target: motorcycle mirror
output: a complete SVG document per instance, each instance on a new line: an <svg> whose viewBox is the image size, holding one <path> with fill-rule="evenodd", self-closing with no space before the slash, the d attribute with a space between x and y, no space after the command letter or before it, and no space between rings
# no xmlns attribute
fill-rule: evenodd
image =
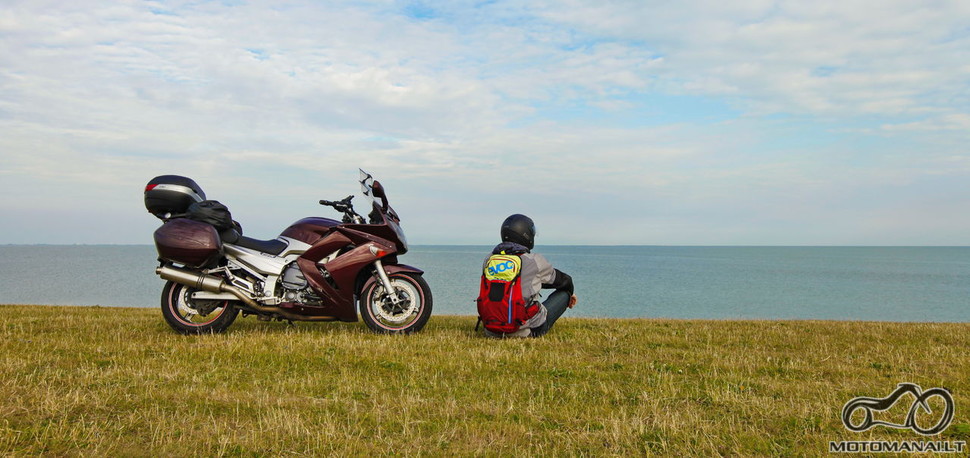
<svg viewBox="0 0 970 458"><path fill-rule="evenodd" d="M372 193L375 198L385 198L386 196L383 187L379 181L374 181L372 185Z"/></svg>
<svg viewBox="0 0 970 458"><path fill-rule="evenodd" d="M385 191L383 187L380 182L375 180L372 184L372 193L373 197L381 199L382 205L382 209L386 211L388 207Z"/></svg>

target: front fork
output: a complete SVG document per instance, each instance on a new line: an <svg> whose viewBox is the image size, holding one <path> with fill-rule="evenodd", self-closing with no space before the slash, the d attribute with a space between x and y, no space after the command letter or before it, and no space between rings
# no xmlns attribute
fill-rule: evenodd
<svg viewBox="0 0 970 458"><path fill-rule="evenodd" d="M381 260L379 259L374 261L374 267L383 286L393 305L398 305L400 300L395 292Z"/></svg>

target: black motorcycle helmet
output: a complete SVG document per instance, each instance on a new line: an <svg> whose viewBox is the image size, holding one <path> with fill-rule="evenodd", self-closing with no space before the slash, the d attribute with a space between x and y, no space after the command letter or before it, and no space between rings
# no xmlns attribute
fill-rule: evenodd
<svg viewBox="0 0 970 458"><path fill-rule="evenodd" d="M536 231L535 225L532 219L522 214L513 214L504 220L501 227L501 240L504 242L510 242L517 243L526 247L531 250L534 246Z"/></svg>

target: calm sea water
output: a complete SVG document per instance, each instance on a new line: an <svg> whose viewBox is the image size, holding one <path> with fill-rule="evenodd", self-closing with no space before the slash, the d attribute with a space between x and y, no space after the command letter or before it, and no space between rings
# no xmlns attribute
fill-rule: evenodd
<svg viewBox="0 0 970 458"><path fill-rule="evenodd" d="M556 267L574 277L580 302L570 316L741 319L807 319L970 322L970 247L605 247L555 246L538 248ZM155 255L153 246L0 246L0 303L158 307L162 282L154 275ZM435 314L474 314L474 298L477 294L480 265L490 246L416 246L399 260L422 269L433 291Z"/></svg>

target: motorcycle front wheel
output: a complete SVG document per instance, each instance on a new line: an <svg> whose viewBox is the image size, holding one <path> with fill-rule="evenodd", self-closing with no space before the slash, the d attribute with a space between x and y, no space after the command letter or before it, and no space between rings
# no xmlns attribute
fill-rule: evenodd
<svg viewBox="0 0 970 458"><path fill-rule="evenodd" d="M205 334L222 332L232 324L238 315L238 311L230 301L204 300L192 299L190 295L198 290L168 280L163 289L161 297L161 307L164 319L173 330L182 334Z"/></svg>
<svg viewBox="0 0 970 458"><path fill-rule="evenodd" d="M360 312L364 322L373 332L381 334L409 334L420 331L425 325L430 317L432 310L432 296L430 288L421 275L408 272L399 272L388 275L391 285L398 300L396 305L379 280L373 282L361 292L359 304Z"/></svg>

